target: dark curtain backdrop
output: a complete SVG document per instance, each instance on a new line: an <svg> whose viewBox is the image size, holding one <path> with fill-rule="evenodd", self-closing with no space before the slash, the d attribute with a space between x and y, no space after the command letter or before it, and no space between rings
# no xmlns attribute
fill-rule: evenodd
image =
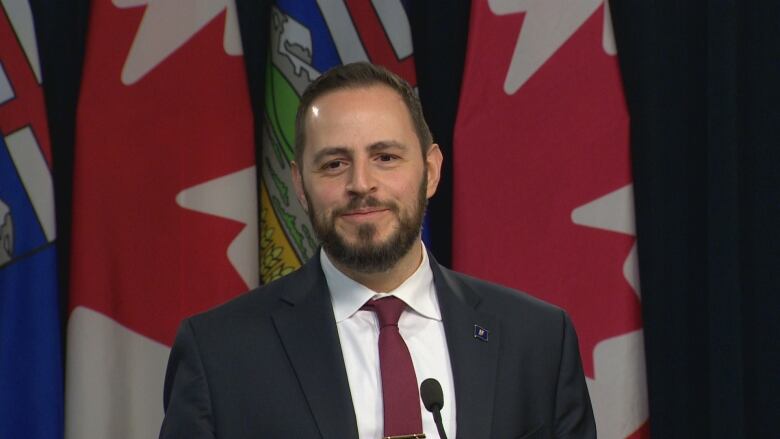
<svg viewBox="0 0 780 439"><path fill-rule="evenodd" d="M777 2L625 0L611 3L622 71L631 117L631 136L637 217L638 242L649 386L651 431L654 438L758 438L779 436L776 422L780 413L780 326L777 319L780 308L780 232L780 153L780 84L780 7Z"/></svg>
<svg viewBox="0 0 780 439"><path fill-rule="evenodd" d="M66 318L69 276L69 264L73 167L73 148L75 132L76 109L83 61L89 6L89 0L30 0L38 43L45 102L46 102L53 161L53 177L56 211L58 267L64 340Z"/></svg>
<svg viewBox="0 0 780 439"><path fill-rule="evenodd" d="M611 3L630 116L642 294L649 380L651 432L653 438L745 438L777 436L775 422L780 415L780 326L777 319L780 308L780 193L780 103L780 5L774 2L705 1L701 2L624 0ZM441 191L429 207L433 246L440 261L448 265L451 259L451 176L452 138L466 44L470 1L411 1L411 20L420 93L428 121L447 158ZM31 0L37 28L55 162L54 172L63 305L67 297L74 125L89 6L88 0ZM237 0L252 100L258 124L262 122L263 72L266 58L268 1Z"/></svg>

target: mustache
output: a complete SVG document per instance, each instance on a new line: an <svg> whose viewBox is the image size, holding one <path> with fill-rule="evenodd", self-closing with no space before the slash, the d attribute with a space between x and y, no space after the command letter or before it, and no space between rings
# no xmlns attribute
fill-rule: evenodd
<svg viewBox="0 0 780 439"><path fill-rule="evenodd" d="M352 198L346 206L340 208L334 209L333 214L336 215L340 215L364 208L384 208L396 213L400 210L399 209L396 203L388 201L382 202L372 196L357 196Z"/></svg>

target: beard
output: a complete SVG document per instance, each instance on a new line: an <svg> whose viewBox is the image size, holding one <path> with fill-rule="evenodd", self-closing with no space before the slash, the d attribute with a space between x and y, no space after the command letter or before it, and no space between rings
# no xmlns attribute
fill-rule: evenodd
<svg viewBox="0 0 780 439"><path fill-rule="evenodd" d="M427 202L426 192L427 186L427 169L418 190L417 199L412 211L404 215L396 202L382 202L371 196L355 196L345 207L336 209L331 212L315 212L306 191L307 212L315 233L328 256L353 270L363 273L375 273L385 271L391 268L408 252L419 238ZM374 242L377 232L375 224L361 224L357 230L357 243L348 243L343 236L336 231L335 219L348 212L364 207L378 207L387 209L398 218L398 226L384 242Z"/></svg>

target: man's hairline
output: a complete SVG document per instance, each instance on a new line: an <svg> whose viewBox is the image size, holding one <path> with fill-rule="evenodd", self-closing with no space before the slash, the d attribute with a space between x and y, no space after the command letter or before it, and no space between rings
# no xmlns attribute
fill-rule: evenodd
<svg viewBox="0 0 780 439"><path fill-rule="evenodd" d="M327 96L340 91L350 90L369 89L373 87L383 87L394 93L401 101L407 115L420 148L424 160L435 142L434 141L424 147L421 136L417 129L412 112L402 94L391 86L379 80L376 80L371 82L365 83L345 84L342 86L325 91L310 102L303 112L302 131L306 130L308 126L308 117L309 111L317 101ZM306 141L301 145L300 152L296 149L293 155L300 173L303 169L303 156L306 149L306 142L308 142L308 136L306 136ZM293 145L297 146L297 142Z"/></svg>

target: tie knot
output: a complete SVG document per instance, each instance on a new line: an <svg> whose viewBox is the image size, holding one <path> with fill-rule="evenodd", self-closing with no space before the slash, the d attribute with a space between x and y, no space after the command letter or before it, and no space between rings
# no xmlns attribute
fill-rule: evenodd
<svg viewBox="0 0 780 439"><path fill-rule="evenodd" d="M406 304L400 299L394 296L389 296L389 297L368 301L363 307L363 309L374 311L378 318L380 327L391 326L397 326L400 316L406 307Z"/></svg>

